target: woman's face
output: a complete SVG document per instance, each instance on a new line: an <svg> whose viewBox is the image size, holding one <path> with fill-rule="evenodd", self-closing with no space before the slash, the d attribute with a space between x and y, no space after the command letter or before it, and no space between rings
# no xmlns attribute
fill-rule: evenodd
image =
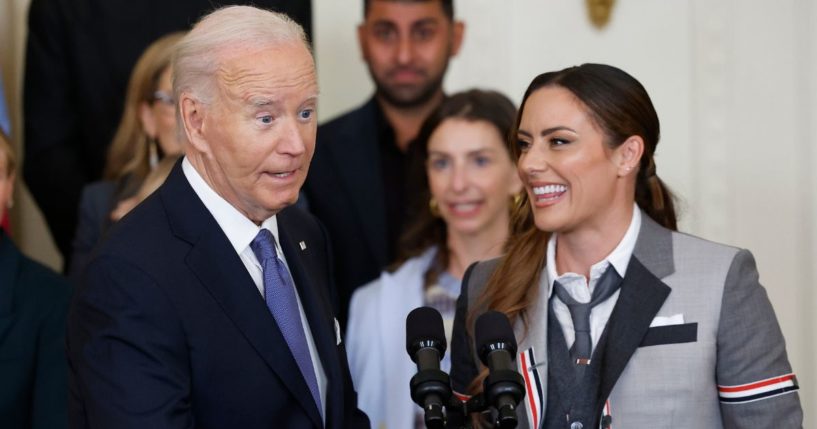
<svg viewBox="0 0 817 429"><path fill-rule="evenodd" d="M566 233L578 230L591 231L602 231L623 210L627 213L627 206L632 207L632 195L627 196L627 188L622 184L618 150L610 149L604 142L604 136L587 113L586 108L572 93L561 87L545 87L535 91L528 99L524 107L518 132L520 155L518 163L518 171L530 199L536 226L543 231Z"/></svg>
<svg viewBox="0 0 817 429"><path fill-rule="evenodd" d="M471 235L493 228L508 228L508 220L510 196L521 191L521 186L509 154L496 127L486 121L470 121L453 118L443 121L431 134L428 144L427 172L431 194L438 204L440 214L447 225L449 234L456 233Z"/></svg>
<svg viewBox="0 0 817 429"><path fill-rule="evenodd" d="M177 129L175 113L175 105L172 95L171 69L169 67L161 74L156 91L160 95L151 103L143 102L141 108L141 116L142 124L147 135L154 139L156 139L162 151L165 155L178 154L182 152L182 146Z"/></svg>
<svg viewBox="0 0 817 429"><path fill-rule="evenodd" d="M1 224L5 216L9 201L11 201L13 194L14 176L10 174L9 175L7 154L2 150L0 150L0 222Z"/></svg>

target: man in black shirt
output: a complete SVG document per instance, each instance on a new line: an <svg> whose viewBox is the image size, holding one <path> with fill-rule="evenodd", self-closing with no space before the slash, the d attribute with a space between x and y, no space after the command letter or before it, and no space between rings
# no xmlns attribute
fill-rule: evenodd
<svg viewBox="0 0 817 429"><path fill-rule="evenodd" d="M363 105L319 127L316 150L304 190L311 210L327 227L333 246L335 274L339 295L341 321L345 323L349 300L354 289L375 278L383 268L394 260L398 238L406 221L407 191L408 148L426 117L444 98L442 83L450 58L458 52L464 32L464 24L454 20L452 0L365 0L364 5L364 22L358 26L358 37L363 56L376 87L375 95Z"/></svg>

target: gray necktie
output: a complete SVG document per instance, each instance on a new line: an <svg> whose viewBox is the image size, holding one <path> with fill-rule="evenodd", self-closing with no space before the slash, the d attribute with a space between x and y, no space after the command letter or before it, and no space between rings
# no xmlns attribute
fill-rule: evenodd
<svg viewBox="0 0 817 429"><path fill-rule="evenodd" d="M567 290L558 281L554 281L554 291L558 297L569 308L575 333L575 341L570 351L572 360L577 363L588 363L591 356L592 345L589 320L591 309L598 304L607 300L621 285L622 279L611 264L597 282L589 303L580 303L573 299Z"/></svg>

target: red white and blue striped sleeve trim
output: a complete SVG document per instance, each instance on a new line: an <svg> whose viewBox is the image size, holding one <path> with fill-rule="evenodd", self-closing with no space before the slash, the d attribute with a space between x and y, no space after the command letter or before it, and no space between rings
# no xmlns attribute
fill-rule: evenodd
<svg viewBox="0 0 817 429"><path fill-rule="evenodd" d="M752 402L794 392L800 389L795 374L791 373L758 381L752 383L732 386L718 385L718 390L720 402L732 404L745 403Z"/></svg>

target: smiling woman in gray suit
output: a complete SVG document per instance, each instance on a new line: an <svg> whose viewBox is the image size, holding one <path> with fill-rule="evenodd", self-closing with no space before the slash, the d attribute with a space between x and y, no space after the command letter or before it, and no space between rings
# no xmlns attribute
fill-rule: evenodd
<svg viewBox="0 0 817 429"><path fill-rule="evenodd" d="M521 426L536 428L786 428L803 426L797 383L787 358L784 340L765 290L761 286L751 253L677 232L672 195L657 176L653 154L659 139L659 120L644 86L626 73L609 65L587 64L537 76L525 93L517 122L514 156L528 197L516 216L518 233L511 237L506 257L476 264L466 272L458 305L452 344L452 379L456 391L473 394L480 392L487 370L480 367L473 341L474 319L488 309L503 311L511 320L519 343L517 365L524 379L526 394L518 411Z"/></svg>

